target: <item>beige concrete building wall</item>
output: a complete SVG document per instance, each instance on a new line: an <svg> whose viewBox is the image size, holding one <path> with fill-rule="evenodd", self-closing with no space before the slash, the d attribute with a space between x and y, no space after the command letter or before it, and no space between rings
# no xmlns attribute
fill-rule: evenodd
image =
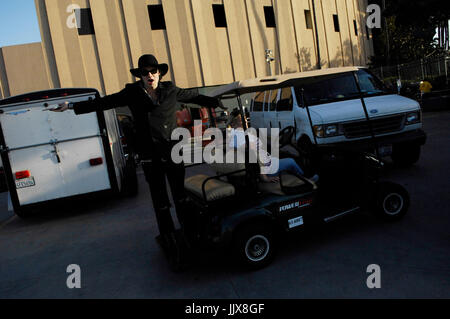
<svg viewBox="0 0 450 319"><path fill-rule="evenodd" d="M320 60L320 64L322 68L326 68L330 67L330 59L328 39L328 34L325 22L325 14L322 7L322 0L314 0L315 4L316 18L315 20L317 24L317 31L318 35L319 41ZM328 1L326 4L330 1L334 0L323 0ZM312 0L311 1L311 9L312 7Z"/></svg>
<svg viewBox="0 0 450 319"><path fill-rule="evenodd" d="M40 30L42 46L43 49L44 63L49 79L50 88L55 88L60 87L60 82L56 62L50 29L48 15L47 15L45 2L41 0L35 0L36 11L38 19Z"/></svg>
<svg viewBox="0 0 450 319"><path fill-rule="evenodd" d="M270 71L273 74L281 74L280 55L277 38L277 32L276 28L270 28L266 27L266 24L264 12L264 6L272 6L272 0L245 0L249 24L249 28L256 72L257 77L269 75ZM265 57L265 49L272 49L275 60L271 65L271 71L269 67Z"/></svg>
<svg viewBox="0 0 450 319"><path fill-rule="evenodd" d="M6 68L3 56L3 50L4 49L0 48L0 99L10 96L9 91L9 86L6 72Z"/></svg>
<svg viewBox="0 0 450 319"><path fill-rule="evenodd" d="M223 0L191 0L196 32L204 80L206 86L228 83L234 81L233 70L229 45L227 28L216 28L212 8L212 4L223 4Z"/></svg>
<svg viewBox="0 0 450 319"><path fill-rule="evenodd" d="M67 19L70 15L67 11L68 6L74 3L69 0L36 0L44 2L47 16L49 20L49 26L56 63L57 71L61 87L83 87L87 86L86 74L84 69L83 56L79 43L79 38L76 29L67 27Z"/></svg>
<svg viewBox="0 0 450 319"><path fill-rule="evenodd" d="M367 65L368 58L373 52L372 41L366 39L365 15L367 0L315 0L315 19L314 21L313 0L35 0L42 40L42 52L36 54L44 60L41 66L47 77L46 87L94 87L105 95L121 90L126 83L137 80L128 71L136 66L141 54L153 53L161 62L169 63L170 69L164 80L171 80L181 87L212 86L271 73L274 74L315 69L319 50L321 67L337 67L347 65ZM90 8L95 34L79 35L77 28L68 27L68 19L74 12L67 9L77 3L82 8ZM164 11L166 30L151 30L148 5L162 5ZM0 58L0 94L2 96L14 91L6 71L3 71ZM216 27L212 5L224 5L227 27ZM273 7L276 27L267 27L263 6ZM273 50L275 61L271 63L271 69L265 59L265 49ZM305 10L311 10L312 28L306 28ZM334 31L333 14L338 14L340 32ZM353 20L357 20L358 36L354 32ZM317 25L319 47L317 47L315 21ZM4 61L3 69L6 70L11 62ZM33 90L32 82L28 90Z"/></svg>
<svg viewBox="0 0 450 319"><path fill-rule="evenodd" d="M346 0L336 0L336 5L337 13L339 18L340 32L340 38L342 51L343 61L343 66L350 66L354 65L353 56L352 45L352 41L350 31L352 26L352 29L354 24L350 25L350 21L346 3Z"/></svg>
<svg viewBox="0 0 450 319"><path fill-rule="evenodd" d="M296 32L296 41L298 53L298 57L300 64L300 71L311 70L317 68L317 56L316 39L314 29L314 20L312 6L310 0L292 0L292 11L293 21ZM305 10L309 10L311 16L312 28L308 30L305 15Z"/></svg>
<svg viewBox="0 0 450 319"><path fill-rule="evenodd" d="M163 6L165 12L165 16L178 23L168 23L166 18L167 38L168 38L167 55L171 57L164 62L170 62L170 69L172 73L172 79L179 85L185 87L200 87L205 86L205 82L200 61L200 54L198 48L198 44L192 10L191 4L189 0L165 0ZM153 50L148 50L140 53L140 55L145 53L156 52ZM159 55L156 56L162 61ZM147 14L147 21L149 19Z"/></svg>
<svg viewBox="0 0 450 319"><path fill-rule="evenodd" d="M359 41L360 45L360 50L361 64L366 65L369 61L369 57L371 54L370 48L368 44L367 35L366 23L365 19L366 13L365 11L367 7L367 0L354 0L354 6L357 18L359 23L360 33Z"/></svg>
<svg viewBox="0 0 450 319"><path fill-rule="evenodd" d="M4 47L0 49L0 66L2 93L2 98L34 91L44 90L49 88L49 80L45 66L41 43L35 43Z"/></svg>
<svg viewBox="0 0 450 319"><path fill-rule="evenodd" d="M298 48L295 25L293 18L293 12L291 2L291 0L274 0L274 10L277 24L276 28L279 47L279 56L282 73L287 73L298 72L301 70L300 65Z"/></svg>
<svg viewBox="0 0 450 319"><path fill-rule="evenodd" d="M105 85L105 90L108 95L123 89L125 83L130 82L134 79L129 71L132 65L128 44L128 37L125 31L124 19L121 7L121 0L91 0L90 4L95 32L95 37L98 49L99 57Z"/></svg>
<svg viewBox="0 0 450 319"><path fill-rule="evenodd" d="M345 0L347 9L348 17L350 32L350 39L352 47L353 65L362 65L361 60L360 48L360 44L359 37L362 36L359 24L359 20L356 15L356 12L354 6L354 0ZM357 30L357 34L355 34L354 25L354 21L356 22Z"/></svg>
<svg viewBox="0 0 450 319"><path fill-rule="evenodd" d="M329 67L339 67L343 66L343 52L341 40L341 32L336 32L334 27L333 16L334 15L338 14L336 6L336 2L332 0L320 0L321 7L323 14L323 20L327 42L329 63ZM341 26L343 21L343 17L339 17L339 25Z"/></svg>
<svg viewBox="0 0 450 319"><path fill-rule="evenodd" d="M224 4L228 28L228 38L232 59L234 76L235 80L253 78L256 76L256 72L249 28L249 22L248 22L246 5L245 1L224 0Z"/></svg>

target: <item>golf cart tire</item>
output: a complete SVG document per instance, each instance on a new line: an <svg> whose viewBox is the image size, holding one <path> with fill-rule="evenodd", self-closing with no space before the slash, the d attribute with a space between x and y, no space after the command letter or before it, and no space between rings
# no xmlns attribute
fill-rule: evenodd
<svg viewBox="0 0 450 319"><path fill-rule="evenodd" d="M405 215L409 208L410 202L409 194L406 189L402 186L398 184L390 182L381 182L378 186L376 201L374 207L375 212L378 216L387 221L395 221L401 219Z"/></svg>
<svg viewBox="0 0 450 319"><path fill-rule="evenodd" d="M393 148L392 157L394 164L400 167L408 167L414 164L419 160L421 151L421 146L417 144L410 144L404 143L406 144L395 144Z"/></svg>
<svg viewBox="0 0 450 319"><path fill-rule="evenodd" d="M233 248L239 262L249 270L255 270L263 268L270 264L273 260L275 255L275 246L273 229L267 223L262 223L252 224L248 223L240 228L237 232L235 236Z"/></svg>

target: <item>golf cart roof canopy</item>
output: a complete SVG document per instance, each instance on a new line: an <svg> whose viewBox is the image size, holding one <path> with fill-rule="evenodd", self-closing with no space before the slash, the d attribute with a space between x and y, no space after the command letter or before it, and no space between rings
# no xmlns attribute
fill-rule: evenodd
<svg viewBox="0 0 450 319"><path fill-rule="evenodd" d="M221 86L209 94L209 95L213 97L232 98L238 95L272 89L290 86L295 86L296 82L300 82L303 78L323 76L341 73L359 71L357 70L362 69L365 67L341 67L337 68L332 68L310 71L291 73L281 75L269 76L234 82L230 84Z"/></svg>

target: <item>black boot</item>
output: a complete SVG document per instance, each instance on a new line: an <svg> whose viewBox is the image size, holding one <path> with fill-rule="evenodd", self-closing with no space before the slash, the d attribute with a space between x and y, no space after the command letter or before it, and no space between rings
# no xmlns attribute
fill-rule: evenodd
<svg viewBox="0 0 450 319"><path fill-rule="evenodd" d="M184 270L188 267L189 261L188 250L182 235L178 232L172 232L164 234L159 235L156 239L158 243L162 248L168 260L170 269L175 272L179 272Z"/></svg>

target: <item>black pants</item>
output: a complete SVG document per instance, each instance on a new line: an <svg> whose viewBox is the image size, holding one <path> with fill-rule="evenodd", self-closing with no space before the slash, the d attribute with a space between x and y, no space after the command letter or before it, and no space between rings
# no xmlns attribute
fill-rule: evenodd
<svg viewBox="0 0 450 319"><path fill-rule="evenodd" d="M170 189L175 205L178 220L182 224L184 216L184 206L186 199L184 188L185 168L184 163L176 164L171 160L171 150L174 143L155 143L152 151L153 155L153 159L151 163L143 162L142 165L146 179L149 185L152 199L160 234L165 234L174 231L175 227L170 212L170 203L166 181L166 176L169 183Z"/></svg>

